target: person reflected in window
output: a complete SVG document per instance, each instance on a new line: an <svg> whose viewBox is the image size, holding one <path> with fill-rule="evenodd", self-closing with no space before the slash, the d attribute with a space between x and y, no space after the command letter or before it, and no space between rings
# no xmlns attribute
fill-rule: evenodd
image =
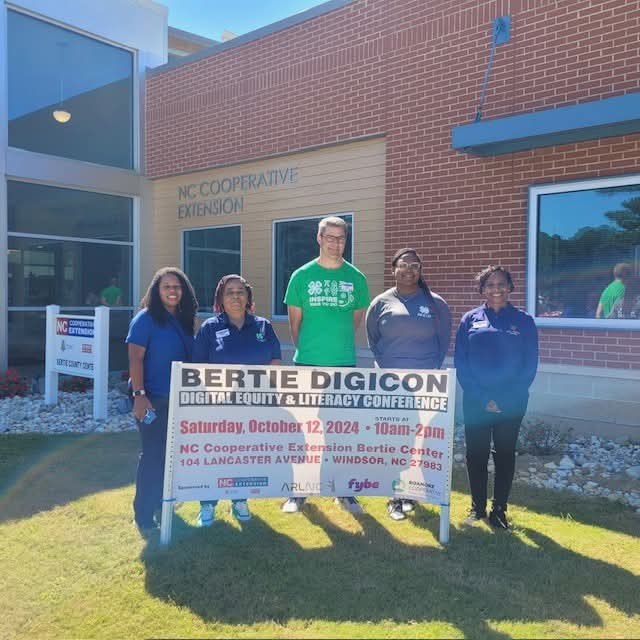
<svg viewBox="0 0 640 640"><path fill-rule="evenodd" d="M166 267L157 271L140 303L140 310L130 323L127 337L130 379L133 398L133 414L136 419L141 443L136 480L136 488L133 506L136 524L142 533L158 525L157 514L162 502L169 396L172 361L190 362L192 355L195 317L198 305L193 288L186 275L176 267Z"/></svg>
<svg viewBox="0 0 640 640"><path fill-rule="evenodd" d="M610 317L611 312L615 304L625 296L625 282L633 273L631 265L627 263L619 263L615 265L613 272L614 279L602 292L596 311L595 318L606 318Z"/></svg>
<svg viewBox="0 0 640 640"><path fill-rule="evenodd" d="M108 306L118 306L122 304L122 289L118 285L118 278L114 276L111 278L110 285L102 290L100 294L101 304Z"/></svg>
<svg viewBox="0 0 640 640"><path fill-rule="evenodd" d="M515 448L522 420L527 408L530 387L536 375L538 359L538 333L532 317L509 302L509 296L514 288L511 274L503 266L489 266L476 276L479 292L486 299L482 305L468 312L462 317L456 336L454 359L458 380L463 390L463 403L467 467L472 503L465 523L470 525L486 517L489 454L492 450L495 468L493 502L488 522L496 528L508 529L507 504L515 469Z"/></svg>
<svg viewBox="0 0 640 640"><path fill-rule="evenodd" d="M391 260L391 268L396 285L375 298L367 309L365 322L369 346L373 352L376 366L395 369L440 369L448 349L451 335L451 317L449 307L443 298L431 292L423 276L421 258L415 249L404 248L397 251ZM406 514L414 510L415 501L407 499L390 499L387 509L392 520L406 519Z"/></svg>
<svg viewBox="0 0 640 640"><path fill-rule="evenodd" d="M253 314L254 303L252 288L244 278L237 274L230 274L222 277L217 285L214 296L213 316L202 324L195 338L193 361L200 363L250 365L281 365L281 346L270 322L265 318ZM202 527L211 526L215 519L215 508L218 501L202 501L197 523ZM231 513L239 522L248 521L252 517L246 499L232 500Z"/></svg>
<svg viewBox="0 0 640 640"><path fill-rule="evenodd" d="M628 319L635 319L640 318L640 277L633 275L627 278L625 282L625 287L624 296L615 302L607 318Z"/></svg>

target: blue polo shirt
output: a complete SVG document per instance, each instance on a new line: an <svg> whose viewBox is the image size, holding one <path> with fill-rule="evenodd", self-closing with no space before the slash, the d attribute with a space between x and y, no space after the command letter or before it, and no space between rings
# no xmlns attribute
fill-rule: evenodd
<svg viewBox="0 0 640 640"><path fill-rule="evenodd" d="M280 344L271 324L267 319L247 313L243 326L239 329L230 321L226 313L218 313L204 322L197 333L194 346L193 362L224 364L260 365L268 364L274 359L281 359L281 351Z"/></svg>
<svg viewBox="0 0 640 640"><path fill-rule="evenodd" d="M173 361L190 362L193 348L193 337L187 335L178 321L167 312L166 316L167 322L163 325L157 323L146 309L142 309L131 321L126 339L126 343L136 344L146 349L144 356L144 387L147 393L151 395L168 397L170 389L171 366Z"/></svg>
<svg viewBox="0 0 640 640"><path fill-rule="evenodd" d="M515 415L526 410L529 388L536 375L538 360L538 334L532 316L508 303L504 308L497 312L485 304L464 314L459 326L456 339L454 360L458 379L465 395L465 399L483 407L493 399L504 412Z"/></svg>

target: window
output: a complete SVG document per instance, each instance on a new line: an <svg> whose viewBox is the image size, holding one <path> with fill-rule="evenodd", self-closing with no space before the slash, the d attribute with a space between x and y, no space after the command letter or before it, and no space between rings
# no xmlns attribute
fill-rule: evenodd
<svg viewBox="0 0 640 640"><path fill-rule="evenodd" d="M274 243L273 262L274 284L273 288L274 296L272 307L274 316L287 316L287 310L283 300L290 277L296 269L318 256L319 250L317 239L318 224L325 216L309 218L284 220L274 222ZM334 214L346 221L348 237L343 256L347 261L352 262L353 235L352 230L352 214Z"/></svg>
<svg viewBox="0 0 640 640"><path fill-rule="evenodd" d="M10 146L36 152L129 169L133 168L133 53L15 11L8 11L8 134Z"/></svg>
<svg viewBox="0 0 640 640"><path fill-rule="evenodd" d="M191 230L184 230L183 235L183 261L184 269L194 288L201 312L211 312L213 305L213 297L217 283L222 276L234 273L241 274L241 229L240 225Z"/></svg>
<svg viewBox="0 0 640 640"><path fill-rule="evenodd" d="M640 328L640 218L640 176L632 176L531 187L529 205L529 262L528 309L539 325L611 328Z"/></svg>
<svg viewBox="0 0 640 640"><path fill-rule="evenodd" d="M8 218L8 296L9 360L12 365L41 364L44 358L44 311L47 304L58 304L65 310L83 313L100 304L103 291L109 287L120 289L119 304L109 295L114 308L110 316L110 368L126 368L126 349L123 342L133 306L132 277L133 253L133 200L129 198L9 180L7 186Z"/></svg>

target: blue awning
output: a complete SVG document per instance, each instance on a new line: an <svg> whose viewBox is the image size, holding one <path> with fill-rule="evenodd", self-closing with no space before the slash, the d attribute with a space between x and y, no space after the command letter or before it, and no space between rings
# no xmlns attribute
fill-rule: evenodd
<svg viewBox="0 0 640 640"><path fill-rule="evenodd" d="M632 133L640 133L640 92L590 102L490 120L457 126L452 129L452 146L456 150L475 155L484 156L496 155L550 146L622 135Z"/></svg>

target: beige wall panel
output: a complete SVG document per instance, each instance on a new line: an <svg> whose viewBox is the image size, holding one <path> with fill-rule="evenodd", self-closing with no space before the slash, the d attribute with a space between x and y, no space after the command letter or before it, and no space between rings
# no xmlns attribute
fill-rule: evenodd
<svg viewBox="0 0 640 640"><path fill-rule="evenodd" d="M274 221L329 215L339 213L352 213L355 231L354 246L354 262L367 276L373 296L382 290L384 275L384 222L385 144L383 138L325 148L262 161L245 163L157 180L153 184L152 262L143 272L148 273L168 264L182 266L182 230L237 225L241 225L241 262L243 275L253 284L259 314L272 318L272 249ZM191 205L190 212L195 212L198 204L220 198L236 198L241 200L240 210L229 214L178 217L179 205ZM283 184L241 189L241 176L264 174L269 177L274 170L281 170L280 177L296 178ZM210 188L216 190L225 178L238 180L236 192L209 195ZM282 342L291 342L286 321L274 321L274 326ZM360 345L367 344L361 330L358 335ZM149 284L145 282L140 284L142 291ZM225 182L229 188L233 182Z"/></svg>

